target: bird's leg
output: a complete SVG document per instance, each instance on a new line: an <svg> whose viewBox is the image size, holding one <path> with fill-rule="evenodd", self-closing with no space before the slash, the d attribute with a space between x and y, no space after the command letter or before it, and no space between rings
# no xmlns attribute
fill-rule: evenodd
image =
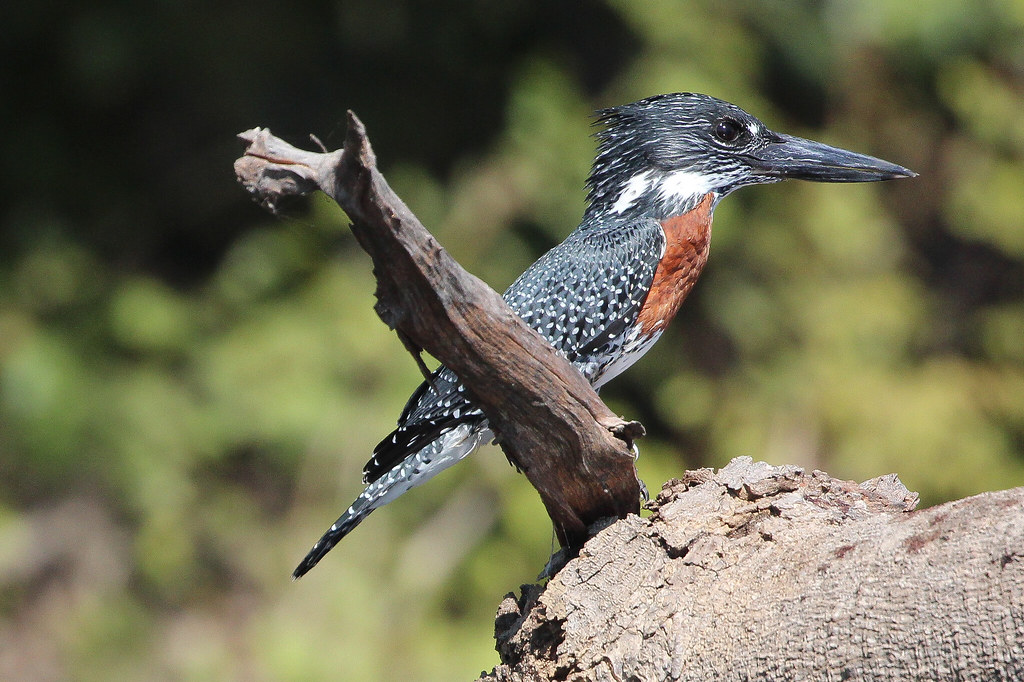
<svg viewBox="0 0 1024 682"><path fill-rule="evenodd" d="M422 356L423 349L416 344L407 334L400 329L394 329L397 335L405 348L412 356L417 366L425 380L430 386L435 395L438 391L433 381L433 375L424 362Z"/></svg>
<svg viewBox="0 0 1024 682"><path fill-rule="evenodd" d="M599 423L606 428L615 436L626 443L628 447L636 453L635 440L646 435L645 429L641 423L637 421L628 421L618 418L606 419L599 420Z"/></svg>
<svg viewBox="0 0 1024 682"><path fill-rule="evenodd" d="M632 452L634 460L639 459L639 450L634 440L643 437L646 433L645 429L641 423L637 421L627 421L620 419L615 420L606 420L599 422L604 426L614 435L625 442ZM650 499L648 490L645 483L637 477L639 485L640 493L640 498L645 505Z"/></svg>

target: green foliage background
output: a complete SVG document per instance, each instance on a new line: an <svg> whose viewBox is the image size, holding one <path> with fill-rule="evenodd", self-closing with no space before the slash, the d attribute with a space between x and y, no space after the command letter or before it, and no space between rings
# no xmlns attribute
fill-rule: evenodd
<svg viewBox="0 0 1024 682"><path fill-rule="evenodd" d="M652 490L687 467L720 465L737 455L822 468L839 477L863 479L894 471L929 504L1024 481L1024 1L891 0L497 3L348 1L211 5L98 1L72 9L48 3L12 3L0 12L0 114L4 127L0 248L0 678L25 680L459 680L495 665L491 619L501 595L534 578L550 550L550 528L536 494L493 447L373 516L300 583L288 581L293 565L359 490L359 470L375 442L388 431L419 376L398 342L374 316L369 260L354 246L342 214L322 198L288 207L281 219L260 212L233 181L234 133L263 124L301 144L309 131L338 147L346 107L361 114L391 183L457 258L499 290L577 224L592 147L591 110L660 92L695 89L734 101L777 128L888 158L920 172L918 180L859 186L792 184L742 190L719 206L709 269L673 327L646 359L604 392L614 409L649 426L638 467Z"/></svg>

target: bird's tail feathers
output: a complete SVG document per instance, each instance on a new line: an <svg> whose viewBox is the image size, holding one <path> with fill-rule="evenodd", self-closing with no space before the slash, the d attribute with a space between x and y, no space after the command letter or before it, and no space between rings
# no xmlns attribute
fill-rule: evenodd
<svg viewBox="0 0 1024 682"><path fill-rule="evenodd" d="M412 454L384 475L369 484L342 516L325 532L294 571L292 577L297 580L309 571L346 535L351 531L375 509L395 499L410 489L420 485L459 461L470 453L482 442L486 442L493 437L486 423L466 424L453 429L420 450Z"/></svg>
<svg viewBox="0 0 1024 682"><path fill-rule="evenodd" d="M322 536L314 545L302 561L293 572L292 576L293 580L299 579L315 566L337 543L363 520L376 506L364 505L362 509L356 506L366 498L361 496L356 501Z"/></svg>

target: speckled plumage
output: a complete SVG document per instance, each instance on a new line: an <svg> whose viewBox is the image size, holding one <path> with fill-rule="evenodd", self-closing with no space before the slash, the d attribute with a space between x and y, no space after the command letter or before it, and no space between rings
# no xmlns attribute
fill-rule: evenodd
<svg viewBox="0 0 1024 682"><path fill-rule="evenodd" d="M598 388L612 378L606 374L608 366L622 355L658 263L658 258L664 246L664 233L656 221L648 219L622 224L614 221L594 229L579 229L563 242L540 258L511 285L503 297L509 307L560 351ZM443 366L413 394L399 420L399 427L375 448L374 456L364 468L364 482L372 482L420 445L460 424L483 423L483 414L470 404L454 374Z"/></svg>
<svg viewBox="0 0 1024 682"><path fill-rule="evenodd" d="M660 224L652 218L628 221L610 221L606 224L575 231L566 240L540 258L511 285L503 297L510 308L568 358L598 388L640 358L661 333L642 338L636 322L666 240ZM372 511L451 466L492 437L483 413L469 402L455 374L442 366L414 392L400 417L397 428L377 445L363 472L367 488L313 549L296 572L297 576L306 572L339 540Z"/></svg>
<svg viewBox="0 0 1024 682"><path fill-rule="evenodd" d="M656 341L699 275L706 259L713 209L722 197L742 185L776 182L789 177L840 182L884 179L909 175L910 171L879 160L773 132L737 106L701 94L660 95L598 113L598 153L588 181L588 205L581 224L566 240L540 258L511 285L503 297L511 309L562 353L598 389L639 359ZM396 430L378 444L364 470L365 490L315 545L293 574L297 578L305 573L370 512L451 466L492 437L483 413L469 402L456 376L443 366L414 392L400 416ZM657 302L651 282L658 282Z"/></svg>

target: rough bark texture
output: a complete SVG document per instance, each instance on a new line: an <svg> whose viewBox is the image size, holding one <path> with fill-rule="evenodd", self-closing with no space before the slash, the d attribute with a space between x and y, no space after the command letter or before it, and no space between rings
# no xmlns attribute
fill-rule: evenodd
<svg viewBox="0 0 1024 682"><path fill-rule="evenodd" d="M633 438L643 434L639 423L623 421L608 409L586 381L548 342L522 322L493 290L459 266L432 237L387 184L379 172L362 123L351 113L344 149L328 153L299 150L257 127L238 136L249 145L234 167L240 182L272 211L281 197L321 190L336 200L353 221L352 232L372 259L377 280L377 313L414 351L422 347L453 370L465 384L475 403L483 409L505 452L539 492L563 546L578 548L588 536L588 527L600 519L639 512L640 489L630 448Z"/></svg>
<svg viewBox="0 0 1024 682"><path fill-rule="evenodd" d="M985 494L915 512L916 499L893 475L858 484L791 467L774 467L740 457L718 472L701 470L665 484L648 519L632 516L603 530L544 587L524 586L521 598L508 595L499 610L495 632L503 664L481 681L562 680L1024 680L1024 488Z"/></svg>

